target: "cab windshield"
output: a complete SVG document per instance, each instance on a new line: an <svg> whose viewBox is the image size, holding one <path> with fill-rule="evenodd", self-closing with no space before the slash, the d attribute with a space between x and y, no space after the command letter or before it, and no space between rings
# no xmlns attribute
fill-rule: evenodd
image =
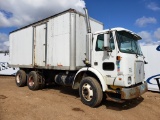
<svg viewBox="0 0 160 120"><path fill-rule="evenodd" d="M138 42L138 38L134 35L128 32L124 31L118 31L117 34L117 39L119 50L124 53L136 54L141 55L142 55L142 52Z"/></svg>

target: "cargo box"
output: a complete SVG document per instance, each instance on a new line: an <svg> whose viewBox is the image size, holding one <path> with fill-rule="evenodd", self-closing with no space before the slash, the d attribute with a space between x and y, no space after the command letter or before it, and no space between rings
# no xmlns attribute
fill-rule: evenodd
<svg viewBox="0 0 160 120"><path fill-rule="evenodd" d="M87 35L85 16L75 10L71 9L68 10L63 12L47 18L32 24L11 32L9 37L10 41L10 58L9 62L10 66L14 67L27 68L40 68L45 69L66 70L77 70L85 66L84 62L82 61L86 58L85 54L86 50L86 33ZM93 33L100 30L103 30L103 24L91 18L90 17L91 28Z"/></svg>

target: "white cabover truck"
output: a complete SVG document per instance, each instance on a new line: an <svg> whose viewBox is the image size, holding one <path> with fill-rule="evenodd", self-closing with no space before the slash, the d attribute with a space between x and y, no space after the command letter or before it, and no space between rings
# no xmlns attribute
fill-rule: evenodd
<svg viewBox="0 0 160 120"><path fill-rule="evenodd" d="M21 87L27 84L30 90L35 90L42 89L44 85L53 82L60 85L70 86L74 89L79 89L79 94L82 102L87 105L93 107L97 106L101 103L104 93L106 94L106 98L111 101L120 102L138 97L147 91L147 85L144 79L144 59L137 41L141 39L141 37L129 30L122 28L116 28L105 30L103 30L103 24L93 19L89 19L87 10L85 8L85 15L80 13L73 9L68 10L50 17L14 31L10 33L9 40L10 38L10 66L20 68L16 75L16 79L15 79L17 86Z"/></svg>

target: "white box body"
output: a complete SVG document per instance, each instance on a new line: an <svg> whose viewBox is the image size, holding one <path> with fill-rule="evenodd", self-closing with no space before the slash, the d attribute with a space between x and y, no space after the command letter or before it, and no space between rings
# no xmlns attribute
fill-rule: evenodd
<svg viewBox="0 0 160 120"><path fill-rule="evenodd" d="M79 13L74 10L71 9L50 17L22 28L18 30L11 32L9 37L10 43L10 58L9 63L11 66L23 68L39 68L46 69L67 70L77 70L85 66L83 62L83 60L87 57L85 56L86 50L86 37L87 31L85 17L83 14ZM103 24L93 19L90 19L91 27L93 33L97 31L103 30Z"/></svg>

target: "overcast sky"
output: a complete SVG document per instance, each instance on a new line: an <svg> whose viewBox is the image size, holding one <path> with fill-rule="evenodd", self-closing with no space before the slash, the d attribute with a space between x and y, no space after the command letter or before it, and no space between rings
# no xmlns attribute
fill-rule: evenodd
<svg viewBox="0 0 160 120"><path fill-rule="evenodd" d="M123 27L131 30L139 34L143 39L140 44L160 44L160 0L97 0L91 1L93 0L86 0L84 1L80 0L0 0L0 50L7 50L9 45L8 38L8 33L16 29L47 17L68 9L73 8L79 11L83 12L83 7L85 6L88 8L90 16L104 23L105 27L105 29L115 27Z"/></svg>

